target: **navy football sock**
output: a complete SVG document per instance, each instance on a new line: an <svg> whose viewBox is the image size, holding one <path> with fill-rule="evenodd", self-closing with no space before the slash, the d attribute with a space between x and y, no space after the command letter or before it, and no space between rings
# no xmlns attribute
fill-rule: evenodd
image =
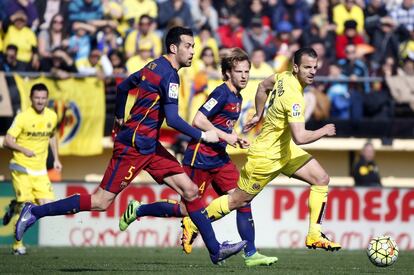
<svg viewBox="0 0 414 275"><path fill-rule="evenodd" d="M167 200L165 201L159 201L149 204L144 204L140 206L137 210L136 215L137 213L137 217L149 216L158 217L183 217L181 213L179 202Z"/></svg>
<svg viewBox="0 0 414 275"><path fill-rule="evenodd" d="M254 221L253 221L250 204L237 210L237 227L240 235L242 239L247 241L247 244L244 250L246 256L250 256L254 254L256 252L256 248L254 243L255 237Z"/></svg>
<svg viewBox="0 0 414 275"><path fill-rule="evenodd" d="M42 205L33 207L31 211L37 218L41 218L45 216L52 216L61 215L72 214L76 213L80 211L89 211L91 207L90 199L91 195L87 194L88 195L81 195L78 194L71 196L61 200L56 201Z"/></svg>
<svg viewBox="0 0 414 275"><path fill-rule="evenodd" d="M211 223L210 219L208 218L207 211L203 208L200 209L195 211L189 212L189 215L191 219L197 227L202 237L204 242L210 253L211 254L217 254L219 251L219 247L220 245L215 236Z"/></svg>

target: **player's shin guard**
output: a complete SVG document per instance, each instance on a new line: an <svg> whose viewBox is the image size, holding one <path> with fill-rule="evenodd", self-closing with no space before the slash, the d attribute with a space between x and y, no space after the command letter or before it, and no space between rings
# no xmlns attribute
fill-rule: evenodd
<svg viewBox="0 0 414 275"><path fill-rule="evenodd" d="M328 192L328 186L322 186L312 185L310 189L309 200L309 209L310 213L309 228L309 235L320 235L321 230L321 226L324 216L324 212L326 207Z"/></svg>
<svg viewBox="0 0 414 275"><path fill-rule="evenodd" d="M53 216L60 215L73 214L82 211L91 211L91 194L75 194L75 195L68 197L64 199L45 204L40 206L36 206L32 208L31 212L37 219L41 218L45 216Z"/></svg>
<svg viewBox="0 0 414 275"><path fill-rule="evenodd" d="M177 201L171 200L161 200L163 201L159 201L149 204L143 204L138 208L137 213L137 217L149 216L158 217L183 217L182 213L181 215L180 205Z"/></svg>
<svg viewBox="0 0 414 275"><path fill-rule="evenodd" d="M249 204L246 206L238 209L237 212L237 226L239 234L242 239L247 241L247 244L244 250L246 256L249 257L255 253L256 252L256 248L254 243L255 239L255 234L254 223L251 210L251 205Z"/></svg>
<svg viewBox="0 0 414 275"><path fill-rule="evenodd" d="M203 206L200 199L196 198L195 200L191 201L184 201L185 204L190 217L197 227L199 231L202 236L204 242L210 253L211 254L216 255L219 251L220 245L216 238L210 221L207 215L207 211Z"/></svg>

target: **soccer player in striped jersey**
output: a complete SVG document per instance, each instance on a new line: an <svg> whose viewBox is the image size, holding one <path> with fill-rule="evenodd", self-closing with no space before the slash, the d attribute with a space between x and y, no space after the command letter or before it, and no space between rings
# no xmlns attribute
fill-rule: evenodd
<svg viewBox="0 0 414 275"><path fill-rule="evenodd" d="M179 163L158 141L160 128L165 118L169 126L195 139L213 143L218 142L218 135L214 130L202 131L187 124L178 114L179 78L177 72L180 68L191 66L194 50L194 40L192 30L181 27L175 27L168 31L166 38L166 44L167 54L149 63L140 70L130 76L119 85L116 102L116 121L120 126L114 144L113 154L100 185L95 193L76 195L51 203L41 206L35 206L31 203L26 204L16 225L16 238L20 239L25 231L39 219L45 216L61 215L94 210L105 211L117 196L135 177L141 170L145 170L160 184L165 183L181 195L189 215L199 229L210 255L212 262L216 264L240 251L246 244L245 240L235 244L226 243L221 244L217 241L209 219L198 195L198 188L188 177ZM120 221L120 229L125 230L131 222L136 219L136 210L131 203ZM127 119L124 113L128 93L135 91L138 95Z"/></svg>
<svg viewBox="0 0 414 275"><path fill-rule="evenodd" d="M53 201L54 197L53 189L47 173L46 164L49 143L54 157L54 169L61 170L62 166L59 160L58 151L57 138L55 134L57 126L57 116L55 112L47 107L49 93L47 87L41 83L37 83L32 86L30 93L31 107L17 115L14 120L4 139L4 147L13 151L13 157L10 162L10 167L13 186L16 196L16 200L10 204L9 208L3 219L3 224L7 225L13 217L17 223L18 215L22 207L25 202L35 202L41 205ZM23 240L15 240L13 247L13 254L18 255L22 255L26 254L26 248L23 244Z"/></svg>
<svg viewBox="0 0 414 275"><path fill-rule="evenodd" d="M238 144L243 148L247 148L249 144L246 140L239 138L234 131L234 126L240 115L242 101L241 90L245 88L249 80L250 62L248 56L244 51L238 48L234 48L222 59L221 66L224 83L215 88L206 101L200 108L193 121L193 125L202 130L216 130L221 142L213 144L203 142L193 138L190 142L184 155L183 163L185 171L198 186L200 196L204 196L204 192L211 184L219 195L232 193L237 187L239 172L226 151L227 143L234 147ZM257 252L254 242L255 234L250 204L237 210L237 225L241 238L247 241L247 245L244 250L245 263L249 266L262 265L269 265L277 261L277 257L267 257ZM160 201L149 204L142 204L136 201L130 203L136 205L137 217L149 216L164 217L180 217L185 213L185 209L176 210L184 206L172 201ZM183 221L184 233L182 240L183 249L188 255L192 250L192 243L199 231L189 217L185 217ZM208 210L219 207L213 203L206 210L211 220L218 220Z"/></svg>

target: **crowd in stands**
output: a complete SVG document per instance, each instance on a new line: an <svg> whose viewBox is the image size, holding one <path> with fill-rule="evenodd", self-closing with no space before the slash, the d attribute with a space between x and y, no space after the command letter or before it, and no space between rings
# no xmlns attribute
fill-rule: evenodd
<svg viewBox="0 0 414 275"><path fill-rule="evenodd" d="M260 78L288 69L292 53L300 47L312 46L320 56L318 76L331 76L335 81L319 82L306 91L308 100L312 106L314 119L322 120L328 117L359 120L363 117L391 117L393 112L392 99L386 81L373 82L366 78L361 81L352 81L362 77L403 75L414 76L414 0L190 0L1 0L0 5L0 70L8 72L15 71L34 71L49 72L61 79L69 78L70 73L91 74L103 79L113 75L126 75L134 72L164 52L162 41L166 29L175 25L190 26L195 33L195 58L192 69L193 77L201 73L208 77L221 78L218 66L221 52L230 47L240 47L248 52L252 61L251 78Z"/></svg>

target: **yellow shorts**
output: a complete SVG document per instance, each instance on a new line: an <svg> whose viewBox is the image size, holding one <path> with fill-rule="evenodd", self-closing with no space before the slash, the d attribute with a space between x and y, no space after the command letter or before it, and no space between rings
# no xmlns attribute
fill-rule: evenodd
<svg viewBox="0 0 414 275"><path fill-rule="evenodd" d="M13 186L16 194L16 198L18 202L28 202L26 201L34 202L38 199L47 199L54 200L54 195L52 186L47 174L38 176L31 175L14 170L12 170L11 173Z"/></svg>
<svg viewBox="0 0 414 275"><path fill-rule="evenodd" d="M311 155L296 145L291 146L291 156L287 159L270 159L263 157L248 156L246 164L243 167L240 172L240 177L238 183L238 187L242 190L252 195L256 195L271 181L281 173L282 173L290 177L300 168L312 159Z"/></svg>

